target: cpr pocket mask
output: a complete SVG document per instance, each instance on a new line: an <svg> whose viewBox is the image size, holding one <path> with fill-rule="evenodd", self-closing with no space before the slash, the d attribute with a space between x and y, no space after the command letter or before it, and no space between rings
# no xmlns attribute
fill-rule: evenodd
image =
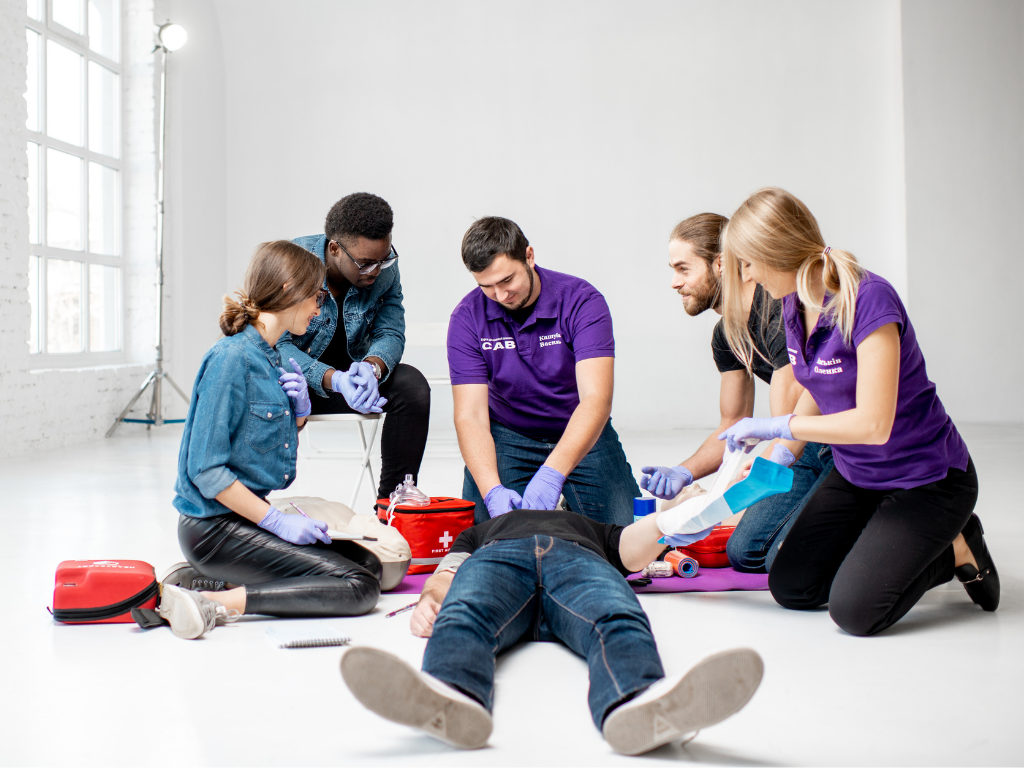
<svg viewBox="0 0 1024 768"><path fill-rule="evenodd" d="M711 528L736 513L771 495L788 492L792 487L793 473L790 468L779 465L760 457L756 458L747 477L733 486L729 487L740 471L748 453L743 451L727 452L714 482L708 493L690 498L679 505L661 513L657 520L659 528L665 535L692 534Z"/></svg>

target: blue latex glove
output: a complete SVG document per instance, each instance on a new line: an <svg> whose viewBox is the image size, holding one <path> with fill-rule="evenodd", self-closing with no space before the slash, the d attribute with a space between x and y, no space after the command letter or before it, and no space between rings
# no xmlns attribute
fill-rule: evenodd
<svg viewBox="0 0 1024 768"><path fill-rule="evenodd" d="M684 547L706 538L712 532L714 525L702 531L691 534L677 534L663 537L663 540L666 545L673 547Z"/></svg>
<svg viewBox="0 0 1024 768"><path fill-rule="evenodd" d="M332 539L327 535L328 523L311 519L302 515L295 515L285 514L271 505L266 515L258 525L262 528L291 543L299 545L308 545L318 540L329 545Z"/></svg>
<svg viewBox="0 0 1024 768"><path fill-rule="evenodd" d="M292 400L295 418L303 418L309 416L312 409L307 382L301 368L293 358L288 359L293 372L288 372L283 368L277 368L280 372L279 382L287 395Z"/></svg>
<svg viewBox="0 0 1024 768"><path fill-rule="evenodd" d="M792 452L784 445L780 443L775 445L769 457L769 461L789 468L796 460Z"/></svg>
<svg viewBox="0 0 1024 768"><path fill-rule="evenodd" d="M484 500L486 506L490 517L494 518L504 514L514 509L518 509L522 507L522 497L515 491L499 484L493 487L487 494Z"/></svg>
<svg viewBox="0 0 1024 768"><path fill-rule="evenodd" d="M729 451L751 450L740 442L745 438L757 438L761 440L769 440L778 438L792 440L794 439L789 427L789 423L794 414L788 414L781 416L766 418L744 418L731 427L723 431L719 436L718 440L726 440Z"/></svg>
<svg viewBox="0 0 1024 768"><path fill-rule="evenodd" d="M661 499L673 499L684 488L693 482L693 477L689 470L682 466L667 467L663 466L645 466L640 469L645 473L640 482L640 487L648 491L654 496Z"/></svg>
<svg viewBox="0 0 1024 768"><path fill-rule="evenodd" d="M379 396L378 383L371 366L364 362L353 362L347 372L336 371L331 380L331 386L332 390L343 395L348 405L354 410L363 414L372 412L381 414L383 406L388 400Z"/></svg>
<svg viewBox="0 0 1024 768"><path fill-rule="evenodd" d="M557 505L565 479L558 471L546 465L542 465L537 471L525 489L522 500L522 508L536 510L554 510Z"/></svg>

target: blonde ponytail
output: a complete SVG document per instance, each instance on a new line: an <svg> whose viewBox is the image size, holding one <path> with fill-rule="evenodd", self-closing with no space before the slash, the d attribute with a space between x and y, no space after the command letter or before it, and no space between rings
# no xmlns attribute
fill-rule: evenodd
<svg viewBox="0 0 1024 768"><path fill-rule="evenodd" d="M845 341L851 343L857 295L864 271L853 255L848 252L826 246L816 220L802 201L784 190L777 188L765 188L751 195L734 214L722 234L723 272L723 315L727 340L734 354L752 372L753 346L740 289L742 280L739 259L757 263L775 272L796 273L798 299L810 310L822 313L830 323L838 327ZM828 299L823 306L818 305L810 290L811 280L819 266Z"/></svg>

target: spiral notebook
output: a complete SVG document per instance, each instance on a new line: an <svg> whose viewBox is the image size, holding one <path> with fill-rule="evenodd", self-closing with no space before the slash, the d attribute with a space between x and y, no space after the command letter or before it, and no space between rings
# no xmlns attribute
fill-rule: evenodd
<svg viewBox="0 0 1024 768"><path fill-rule="evenodd" d="M285 620L278 622L266 629L266 636L273 646L277 648L308 648L341 646L348 645L351 641L349 637L345 636L338 630L325 622L298 622Z"/></svg>

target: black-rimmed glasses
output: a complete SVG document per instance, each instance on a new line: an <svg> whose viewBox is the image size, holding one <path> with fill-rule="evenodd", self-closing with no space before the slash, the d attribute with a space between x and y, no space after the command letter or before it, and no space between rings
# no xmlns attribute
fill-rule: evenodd
<svg viewBox="0 0 1024 768"><path fill-rule="evenodd" d="M392 266L400 256L392 245L388 255L385 259L361 262L354 259L344 246L337 241L333 240L331 242L337 245L356 266L360 275L364 275L369 274L378 269L382 271Z"/></svg>

